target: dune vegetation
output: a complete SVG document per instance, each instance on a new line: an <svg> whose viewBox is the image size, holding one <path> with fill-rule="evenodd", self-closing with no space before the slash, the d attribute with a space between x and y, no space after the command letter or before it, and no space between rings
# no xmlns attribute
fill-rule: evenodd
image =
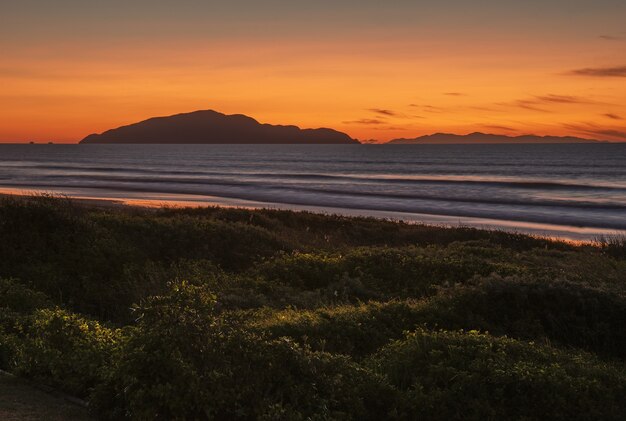
<svg viewBox="0 0 626 421"><path fill-rule="evenodd" d="M349 218L300 212L214 208L156 209L86 205L62 197L0 198L0 369L86 400L97 419L336 420L422 419L427 420L481 419L626 420L626 243L616 238L582 246L517 234L465 228L444 228L364 218Z"/></svg>

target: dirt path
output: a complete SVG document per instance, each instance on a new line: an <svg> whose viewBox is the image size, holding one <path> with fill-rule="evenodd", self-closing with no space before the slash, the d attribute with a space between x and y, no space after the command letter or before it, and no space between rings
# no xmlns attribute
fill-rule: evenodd
<svg viewBox="0 0 626 421"><path fill-rule="evenodd" d="M22 380L12 377L0 374L0 420L5 421L33 421L37 420L56 421L83 421L92 420L86 409L32 387Z"/></svg>

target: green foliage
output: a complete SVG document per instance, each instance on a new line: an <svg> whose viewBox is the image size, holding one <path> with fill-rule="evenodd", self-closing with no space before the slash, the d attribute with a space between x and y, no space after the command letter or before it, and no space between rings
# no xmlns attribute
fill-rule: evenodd
<svg viewBox="0 0 626 421"><path fill-rule="evenodd" d="M613 420L623 419L626 407L623 397L626 392L626 373L622 367L600 362L590 355L564 352L552 348L505 338L496 338L471 332L432 332L418 329L403 339L392 343L374 355L368 364L387 377L392 384L408 395L404 415L411 419L450 420L459 419L527 419L582 420L594 419Z"/></svg>
<svg viewBox="0 0 626 421"><path fill-rule="evenodd" d="M457 283L465 281L476 275L486 275L498 271L505 273L509 271L488 262L467 258L459 253L436 253L435 249L411 247L399 248L389 248L371 247L352 249L338 255L303 253L282 256L264 263L256 268L256 273L269 282L286 284L293 287L307 290L322 289L337 301L347 301L388 298L421 297L433 293L437 286Z"/></svg>
<svg viewBox="0 0 626 421"><path fill-rule="evenodd" d="M28 314L37 309L50 307L52 305L48 297L41 292L33 290L11 279L0 279L0 308L23 314Z"/></svg>
<svg viewBox="0 0 626 421"><path fill-rule="evenodd" d="M137 310L141 315L139 326L124 342L109 377L100 387L93 401L95 408L105 416L115 419L125 416L135 419L377 419L385 414L385 394L393 398L392 390L377 376L351 363L347 358L312 352L284 339L270 340L239 328L231 321L214 315L215 297L203 288L182 283L174 285L171 294L150 299Z"/></svg>
<svg viewBox="0 0 626 421"><path fill-rule="evenodd" d="M97 416L104 419L287 419L291 420L392 419L624 419L626 343L626 266L621 239L580 246L521 235L465 228L449 229L363 218L319 215L305 212L211 208L155 210L88 206L44 196L26 199L0 199L0 363L0 367L88 399Z"/></svg>
<svg viewBox="0 0 626 421"><path fill-rule="evenodd" d="M433 299L424 313L428 315L428 324L452 329L478 329L500 335L507 335L524 339L533 339L582 348L601 355L626 360L626 332L621 321L626 320L626 297L604 290L564 281L554 282L535 281L516 278L492 277L479 280L473 285L468 285L443 292Z"/></svg>
<svg viewBox="0 0 626 421"><path fill-rule="evenodd" d="M308 311L288 310L266 314L260 313L250 324L251 329L266 332L273 337L288 337L315 350L344 354L359 358L374 352L391 340L401 338L405 332L425 323L424 302L391 301L386 303L376 303L360 304L356 306L346 305Z"/></svg>
<svg viewBox="0 0 626 421"><path fill-rule="evenodd" d="M119 331L106 328L96 321L86 319L59 309L45 309L37 311L23 322L14 368L16 373L33 378L66 391L84 397L97 384L101 381L102 371L110 362L110 356L120 336Z"/></svg>
<svg viewBox="0 0 626 421"><path fill-rule="evenodd" d="M492 276L474 280L470 283L439 290L437 295L421 301L396 301L324 308L311 311L289 310L260 315L251 324L252 328L267 332L273 336L286 336L317 349L357 356L363 356L371 353L391 340L400 338L405 331L421 326L454 330L461 329L487 331L496 335L505 335L581 348L604 356L626 360L626 330L622 328L626 316L626 298L611 293L567 282L534 282L514 277L504 278Z"/></svg>

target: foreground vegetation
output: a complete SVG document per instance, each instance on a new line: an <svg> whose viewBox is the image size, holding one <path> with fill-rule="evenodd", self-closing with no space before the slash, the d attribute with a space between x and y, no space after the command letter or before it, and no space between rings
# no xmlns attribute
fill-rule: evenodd
<svg viewBox="0 0 626 421"><path fill-rule="evenodd" d="M626 419L626 408L626 246L620 239L582 247L514 234L464 228L448 229L376 220L268 210L111 208L82 206L68 200L40 197L0 200L0 368L88 400L91 412L100 419L265 419L269 420L492 419Z"/></svg>

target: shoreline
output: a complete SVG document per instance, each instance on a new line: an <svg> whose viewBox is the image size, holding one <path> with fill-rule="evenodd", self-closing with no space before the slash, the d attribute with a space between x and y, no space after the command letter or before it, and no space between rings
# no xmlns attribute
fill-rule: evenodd
<svg viewBox="0 0 626 421"><path fill-rule="evenodd" d="M0 198L5 197L29 198L45 195L65 198L80 204L111 209L119 209L124 207L150 209L169 208L192 208L215 207L254 210L266 209L299 212L310 212L322 215L337 215L347 217L361 217L424 225L445 229L462 228L466 227L489 231L499 231L530 236L555 241L559 241L577 245L593 245L603 238L626 237L626 231L587 227L580 227L518 221L511 221L472 217L459 217L439 215L356 209L258 202L248 200L206 196L181 195L180 199L151 198L149 193L142 198L124 197L101 197L85 195L73 195L51 190L29 190L0 188Z"/></svg>

